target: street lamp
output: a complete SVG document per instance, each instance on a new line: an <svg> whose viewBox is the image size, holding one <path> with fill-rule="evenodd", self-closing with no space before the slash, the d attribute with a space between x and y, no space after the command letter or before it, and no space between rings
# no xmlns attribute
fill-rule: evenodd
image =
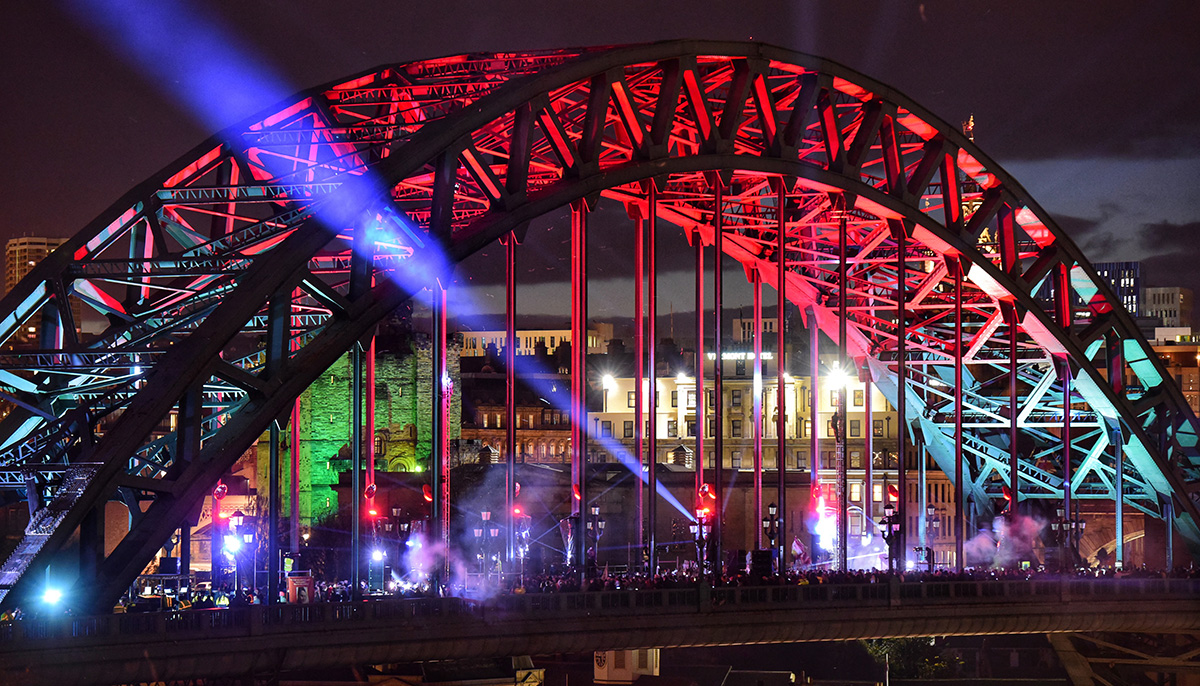
<svg viewBox="0 0 1200 686"><path fill-rule="evenodd" d="M474 527L473 532L476 543L477 551L478 572L481 576L483 572L483 541L484 529L482 525Z"/></svg>
<svg viewBox="0 0 1200 686"><path fill-rule="evenodd" d="M708 570L707 549L707 543L710 537L711 525L711 512L706 508L696 510L696 519L689 524L689 530L695 542L697 550L697 562L701 575L707 574Z"/></svg>
<svg viewBox="0 0 1200 686"><path fill-rule="evenodd" d="M488 549L488 575L493 570L498 569L499 557L497 542L500 532L500 527L494 523L490 523L488 530L489 541L487 545Z"/></svg>
<svg viewBox="0 0 1200 686"><path fill-rule="evenodd" d="M245 548L249 548L253 555L250 573L253 574L256 563L256 552L254 548L254 534L252 526L247 530L241 530L246 520L246 515L239 509L230 514L227 520L229 524L229 530L223 541L225 553L233 563L235 592L245 584L245 579L241 569L242 565L238 554ZM254 579L251 575L249 587L254 587Z"/></svg>
<svg viewBox="0 0 1200 686"><path fill-rule="evenodd" d="M1055 544L1059 552L1059 571L1067 569L1066 557L1070 554L1072 567L1078 562L1078 541L1086 526L1086 522L1078 517L1072 518L1067 516L1065 509L1060 504L1056 509L1056 517L1051 523L1052 534L1055 539Z"/></svg>
<svg viewBox="0 0 1200 686"><path fill-rule="evenodd" d="M932 572L935 564L935 557L933 548L930 539L937 538L941 523L941 516L943 511L931 505L926 506L926 520L927 530L926 545L916 547L915 550L921 559L927 563L929 572Z"/></svg>
<svg viewBox="0 0 1200 686"><path fill-rule="evenodd" d="M588 572L593 572L598 557L599 543L604 533L606 521L600 514L600 508L594 505L590 507L590 517L586 519L585 526L585 533L587 538L585 541L586 547L591 550L591 554L585 562Z"/></svg>
<svg viewBox="0 0 1200 686"><path fill-rule="evenodd" d="M895 553L895 545L899 539L899 534L901 523L895 507L891 502L887 502L884 509L885 516L882 521L880 527L882 536L887 544L888 554L888 566L889 572L894 571L896 566Z"/></svg>
<svg viewBox="0 0 1200 686"><path fill-rule="evenodd" d="M780 536L778 510L777 504L773 502L768 505L768 514L762 518L761 522L765 536L767 537L773 557L777 554L776 539ZM783 559L779 559L779 570L782 572Z"/></svg>

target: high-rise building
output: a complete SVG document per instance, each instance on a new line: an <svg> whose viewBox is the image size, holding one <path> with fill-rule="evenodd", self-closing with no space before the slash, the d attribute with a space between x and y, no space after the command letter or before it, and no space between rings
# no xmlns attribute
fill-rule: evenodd
<svg viewBox="0 0 1200 686"><path fill-rule="evenodd" d="M1180 287L1149 287L1143 289L1141 298L1142 316L1159 318L1163 327L1192 327L1193 293L1191 289Z"/></svg>
<svg viewBox="0 0 1200 686"><path fill-rule="evenodd" d="M4 294L8 293L41 261L69 239L65 238L36 237L28 236L8 240L6 244ZM18 343L25 344L37 342L40 328L40 320L36 315L28 320L26 324L9 343ZM71 297L71 308L78 332L82 319L82 302Z"/></svg>
<svg viewBox="0 0 1200 686"><path fill-rule="evenodd" d="M1137 317L1141 311L1140 305L1141 287L1141 262L1097 262L1092 265L1100 277L1108 282L1131 316Z"/></svg>

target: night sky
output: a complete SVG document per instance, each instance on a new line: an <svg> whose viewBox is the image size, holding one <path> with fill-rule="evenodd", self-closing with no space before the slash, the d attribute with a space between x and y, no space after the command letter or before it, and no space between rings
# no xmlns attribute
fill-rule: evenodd
<svg viewBox="0 0 1200 686"><path fill-rule="evenodd" d="M6 102L0 113L0 148L7 161L0 196L2 236L74 234L134 186L216 131L311 86L384 64L458 53L634 43L675 38L758 40L830 58L892 86L951 123L976 116L976 142L1056 217L1092 260L1142 259L1149 284L1200 286L1200 6L1190 2L1049 2L1045 0L937 0L925 2L651 1L323 2L304 0L137 2L130 0L73 0L65 2L7 2L0 6L0 77Z"/></svg>

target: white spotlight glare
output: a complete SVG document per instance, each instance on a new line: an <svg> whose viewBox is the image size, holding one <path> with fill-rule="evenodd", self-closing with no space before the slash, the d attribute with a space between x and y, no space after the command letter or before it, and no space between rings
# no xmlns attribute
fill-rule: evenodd
<svg viewBox="0 0 1200 686"><path fill-rule="evenodd" d="M833 367L828 374L827 381L832 389L841 389L846 388L849 384L851 379L849 373L840 367Z"/></svg>

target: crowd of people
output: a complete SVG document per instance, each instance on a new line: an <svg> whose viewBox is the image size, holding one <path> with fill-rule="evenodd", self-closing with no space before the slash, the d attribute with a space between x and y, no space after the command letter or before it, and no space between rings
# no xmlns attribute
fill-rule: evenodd
<svg viewBox="0 0 1200 686"><path fill-rule="evenodd" d="M389 590L371 589L363 583L356 595L349 580L315 580L307 602L336 603L371 598L411 598L437 596L476 598L504 595L696 588L705 585L712 589L758 586L837 584L888 584L894 579L903 582L990 581L1054 580L1063 578L1094 579L1125 578L1183 578L1200 579L1200 567L1192 566L1158 571L1144 566L1118 570L1111 568L1083 568L1066 572L1057 572L1038 567L1027 569L995 568L972 568L961 571L951 568L916 571L858 570L834 571L817 567L778 574L753 576L744 570L727 575L701 574L694 568L657 573L596 571L588 574L568 568L558 572L527 575L498 575L486 578L456 579L441 585L425 580L404 581L392 584ZM264 588L238 588L225 586L218 588L151 589L152 593L122 597L114 612L141 612L166 610L234 608L266 604L268 590ZM19 608L0 613L0 623L20 620L28 615ZM286 604L290 600L286 591L280 590L277 603ZM71 612L65 606L60 612Z"/></svg>
<svg viewBox="0 0 1200 686"><path fill-rule="evenodd" d="M885 570L864 570L836 571L818 568L788 571L783 574L753 576L744 571L723 575L669 572L658 574L630 573L611 574L606 572L588 577L578 573L545 574L513 579L501 587L499 591L513 594L624 590L652 590L694 587L705 582L714 588L727 587L824 584L862 584L889 583L894 576L901 582L1008 581L1055 579L1066 577L1085 579L1106 578L1200 578L1200 568L1193 566L1169 570L1154 570L1143 566L1119 571L1112 568L1080 569L1068 572L1057 572L1044 569L973 568L960 571L950 568L921 571L890 572Z"/></svg>

